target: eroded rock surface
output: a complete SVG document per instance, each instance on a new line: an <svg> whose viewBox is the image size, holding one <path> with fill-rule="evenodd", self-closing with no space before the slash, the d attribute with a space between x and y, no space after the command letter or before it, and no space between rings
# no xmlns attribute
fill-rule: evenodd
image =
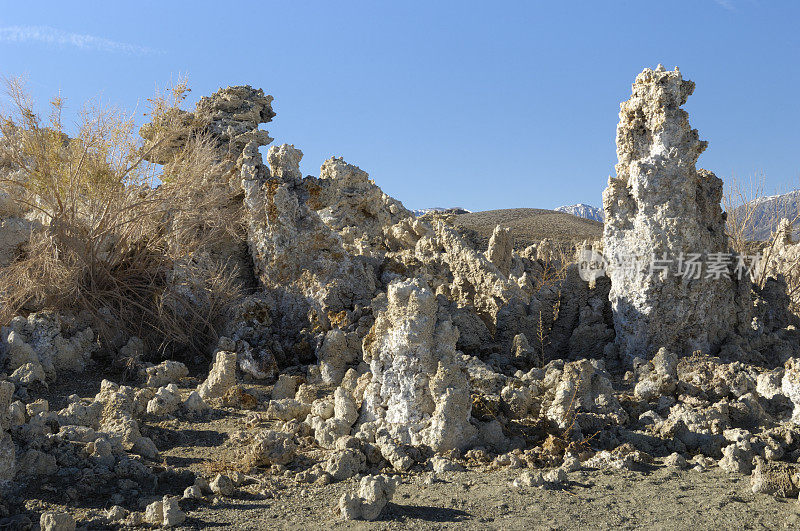
<svg viewBox="0 0 800 531"><path fill-rule="evenodd" d="M467 446L475 431L469 422L471 407L468 381L456 359L456 344L458 333L446 313L440 310L436 298L424 283L419 281L396 281L389 286L387 310L379 315L364 343L364 358L370 365L373 379L365 393L365 405L361 422L373 422L380 426L385 426L393 437L404 444L426 444L437 452Z"/></svg>
<svg viewBox="0 0 800 531"><path fill-rule="evenodd" d="M610 299L613 307L617 341L626 357L652 357L661 346L687 353L697 350L713 352L746 321L750 281L737 282L728 276L734 265L726 265L720 275L709 277L705 267L697 279L686 278L676 269L681 258L688 261L691 253L700 253L706 261L716 253L730 253L725 230L725 218L721 209L722 181L709 171L696 169L696 161L707 145L689 125L687 113L681 107L694 90L694 83L684 79L679 71L667 71L659 65L656 70L646 69L634 80L631 99L621 104L617 132L617 154L616 177L612 177L603 195L605 216L604 245L611 282ZM660 262L651 265L652 258L669 261L669 271L659 270Z"/></svg>

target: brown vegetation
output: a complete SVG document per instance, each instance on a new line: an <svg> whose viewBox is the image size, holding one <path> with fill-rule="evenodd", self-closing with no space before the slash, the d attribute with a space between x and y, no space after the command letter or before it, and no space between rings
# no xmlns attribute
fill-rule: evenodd
<svg viewBox="0 0 800 531"><path fill-rule="evenodd" d="M224 172L213 145L200 134L192 133L175 159L162 167L148 161L155 149L187 133L177 110L189 90L183 81L166 93L151 100L151 117L159 126L147 144L136 135L133 118L116 109L96 105L84 107L75 135L68 137L62 120L63 100L53 99L48 120L39 115L20 80L8 80L5 84L12 103L12 112L0 114L0 140L5 171L0 172L0 188L18 205L27 218L40 221L44 229L33 231L21 255L0 276L0 293L4 293L0 319L3 324L18 313L46 308L85 313L107 343L131 334L141 337L152 351L183 346L204 347L215 334L215 320L230 295L225 263L199 263L200 251L216 239L239 231L239 221L215 215L233 192L219 178Z"/></svg>

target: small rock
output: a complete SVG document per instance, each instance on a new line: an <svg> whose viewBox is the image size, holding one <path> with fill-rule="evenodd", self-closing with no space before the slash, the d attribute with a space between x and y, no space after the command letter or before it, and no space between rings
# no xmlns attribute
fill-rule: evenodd
<svg viewBox="0 0 800 531"><path fill-rule="evenodd" d="M513 486L518 488L523 487L539 487L544 485L545 483L544 477L540 471L531 471L529 470L524 472L517 478L513 481Z"/></svg>
<svg viewBox="0 0 800 531"><path fill-rule="evenodd" d="M272 400L289 399L294 399L297 388L297 379L295 376L280 374L274 386L272 392Z"/></svg>
<svg viewBox="0 0 800 531"><path fill-rule="evenodd" d="M185 499L203 499L203 494L200 488L196 485L191 485L193 486L188 487L184 490L183 497Z"/></svg>
<svg viewBox="0 0 800 531"><path fill-rule="evenodd" d="M210 482L210 489L215 494L227 497L231 496L234 492L235 488L233 481L227 475L219 474Z"/></svg>
<svg viewBox="0 0 800 531"><path fill-rule="evenodd" d="M208 494L212 493L212 491L208 480L201 476L195 478L194 486L199 488L203 494Z"/></svg>
<svg viewBox="0 0 800 531"><path fill-rule="evenodd" d="M560 468L555 469L551 470L544 474L544 479L547 483L556 484L562 484L568 481L568 477L566 471Z"/></svg>
<svg viewBox="0 0 800 531"><path fill-rule="evenodd" d="M582 466L580 460L576 457L572 455L568 455L564 457L564 460L560 468L567 472L573 472L581 469Z"/></svg>
<svg viewBox="0 0 800 531"><path fill-rule="evenodd" d="M192 391L183 404L183 407L186 412L191 415L198 415L208 410L209 407L197 391Z"/></svg>
<svg viewBox="0 0 800 531"><path fill-rule="evenodd" d="M689 466L686 460L680 453L675 452L666 457L663 463L667 466L681 469L685 469Z"/></svg>
<svg viewBox="0 0 800 531"><path fill-rule="evenodd" d="M354 449L347 449L349 450L338 451L330 456L325 465L325 471L329 473L335 481L342 481L354 476L363 470L366 465L366 458L361 451Z"/></svg>
<svg viewBox="0 0 800 531"><path fill-rule="evenodd" d="M162 504L163 504L163 527L173 527L182 524L186 519L186 514L180 509L179 504L180 497L176 497L164 496Z"/></svg>
<svg viewBox="0 0 800 531"><path fill-rule="evenodd" d="M146 368L147 379L146 386L151 387L162 387L175 382L189 375L189 371L183 363L171 360L167 360L156 366Z"/></svg>
<svg viewBox="0 0 800 531"><path fill-rule="evenodd" d="M69 513L63 512L44 512L40 518L40 526L43 531L74 531L76 528L76 523L73 517Z"/></svg>
<svg viewBox="0 0 800 531"><path fill-rule="evenodd" d="M115 505L108 510L106 514L106 518L111 522L115 522L123 520L128 516L129 512L124 508L118 505Z"/></svg>
<svg viewBox="0 0 800 531"><path fill-rule="evenodd" d="M391 499L399 483L398 479L382 475L376 476L366 476L361 479L358 495L347 493L340 498L339 507L340 513L344 519L351 520L363 519L369 521L376 520L385 506Z"/></svg>
<svg viewBox="0 0 800 531"><path fill-rule="evenodd" d="M27 414L29 418L35 417L38 413L45 413L49 411L49 405L47 400L39 399L26 405Z"/></svg>
<svg viewBox="0 0 800 531"><path fill-rule="evenodd" d="M439 456L434 456L429 461L432 468L436 474L441 474L447 472L457 472L464 471L464 466L447 458Z"/></svg>
<svg viewBox="0 0 800 531"><path fill-rule="evenodd" d="M158 526L162 525L163 521L163 500L151 503L147 506L144 512L144 520L148 523L153 525Z"/></svg>

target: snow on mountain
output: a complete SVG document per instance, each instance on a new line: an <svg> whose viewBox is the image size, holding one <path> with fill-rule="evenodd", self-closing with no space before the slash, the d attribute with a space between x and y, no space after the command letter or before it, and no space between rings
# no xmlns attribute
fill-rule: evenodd
<svg viewBox="0 0 800 531"><path fill-rule="evenodd" d="M604 221L604 213L602 209L594 207L590 205L579 203L579 204L567 206L562 206L555 209L555 211L567 213L574 215L578 217L592 220L602 222Z"/></svg>
<svg viewBox="0 0 800 531"><path fill-rule="evenodd" d="M429 213L437 212L440 213L444 213L459 214L470 213L471 211L464 209L460 207L452 207L448 208L440 207L412 210L415 216L419 217Z"/></svg>

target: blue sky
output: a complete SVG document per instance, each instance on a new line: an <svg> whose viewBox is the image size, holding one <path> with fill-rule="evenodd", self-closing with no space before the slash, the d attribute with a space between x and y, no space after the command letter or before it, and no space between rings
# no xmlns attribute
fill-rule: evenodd
<svg viewBox="0 0 800 531"><path fill-rule="evenodd" d="M226 85L251 84L273 95L276 118L267 127L277 144L292 143L305 153L302 170L316 176L324 159L338 155L366 170L386 192L413 208L459 205L472 210L519 207L551 208L580 201L600 206L600 197L616 161L614 140L620 102L628 98L635 75L645 67L676 66L698 86L686 106L692 124L710 144L698 163L727 181L764 172L768 192L797 187L800 177L800 31L800 2L759 0L492 2L372 1L354 2L209 2L63 2L3 2L0 12L0 74L27 74L33 94L41 103L60 92L72 113L93 96L142 114L146 97L181 73L188 74L193 91L191 102Z"/></svg>

